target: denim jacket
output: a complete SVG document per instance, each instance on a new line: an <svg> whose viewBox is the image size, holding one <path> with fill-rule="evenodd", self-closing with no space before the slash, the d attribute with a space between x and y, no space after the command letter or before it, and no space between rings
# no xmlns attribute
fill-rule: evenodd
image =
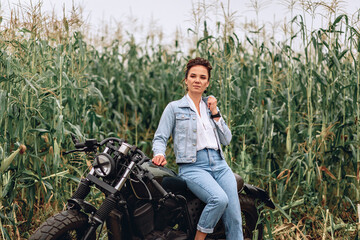
<svg viewBox="0 0 360 240"><path fill-rule="evenodd" d="M197 125L196 123L197 115L191 108L185 96L179 100L171 102L167 105L162 115L157 129L154 136L153 143L153 149L154 156L158 154L163 154L165 157L165 152L168 139L172 135L174 143L174 151L176 158L176 163L191 163L196 161ZM220 123L223 129L223 131L214 123L214 119L210 121L215 133L216 140L220 150L221 157L224 159L224 155L220 144L227 145L231 142L232 135L230 130L223 119L224 118L220 118ZM204 102L207 104L208 97L203 97ZM209 116L211 115L210 109L207 109Z"/></svg>

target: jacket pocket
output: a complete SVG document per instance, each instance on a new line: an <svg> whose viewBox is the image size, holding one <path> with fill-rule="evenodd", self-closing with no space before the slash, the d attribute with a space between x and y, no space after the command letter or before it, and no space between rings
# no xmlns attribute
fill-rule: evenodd
<svg viewBox="0 0 360 240"><path fill-rule="evenodd" d="M188 129L190 123L189 122L190 118L190 114L182 113L176 113L176 130L183 130L181 131Z"/></svg>

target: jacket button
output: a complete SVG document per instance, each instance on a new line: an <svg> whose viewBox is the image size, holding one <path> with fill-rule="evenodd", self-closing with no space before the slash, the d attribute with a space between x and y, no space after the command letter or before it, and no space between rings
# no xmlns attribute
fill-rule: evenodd
<svg viewBox="0 0 360 240"><path fill-rule="evenodd" d="M182 118L184 118L184 115L182 115Z"/></svg>
<svg viewBox="0 0 360 240"><path fill-rule="evenodd" d="M195 130L194 128L193 132L197 132L196 128Z"/></svg>
<svg viewBox="0 0 360 240"><path fill-rule="evenodd" d="M194 164L195 160L195 159L193 159L192 161Z"/></svg>
<svg viewBox="0 0 360 240"><path fill-rule="evenodd" d="M193 120L196 120L195 116L194 118L193 116Z"/></svg>

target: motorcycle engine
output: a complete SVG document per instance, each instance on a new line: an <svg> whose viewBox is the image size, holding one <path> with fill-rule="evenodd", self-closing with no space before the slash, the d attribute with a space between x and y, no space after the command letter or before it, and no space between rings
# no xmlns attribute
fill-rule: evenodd
<svg viewBox="0 0 360 240"><path fill-rule="evenodd" d="M154 230L154 211L153 207L150 203L146 203L134 209L134 215L133 213L134 218L134 222L138 231L138 232L141 236L142 237L146 236L147 234Z"/></svg>

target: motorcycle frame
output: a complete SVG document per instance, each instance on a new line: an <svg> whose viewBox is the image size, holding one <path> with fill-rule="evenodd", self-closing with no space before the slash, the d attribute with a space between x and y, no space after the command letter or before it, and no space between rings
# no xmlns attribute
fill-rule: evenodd
<svg viewBox="0 0 360 240"><path fill-rule="evenodd" d="M108 233L108 240L116 240L131 239L136 236L133 229L134 223L129 213L126 201L120 200L116 205L116 207L110 212L105 220ZM82 199L74 198L68 199L68 209L73 209L80 210L89 215L89 222L93 224L95 231L99 225L104 223L97 224L92 218L98 210L93 205ZM186 203L186 198L181 195L177 195L178 198L182 200L177 202L182 209L185 213L186 217L186 222L188 226L189 231L187 234L190 236L194 236L195 232L192 226L189 214ZM88 176L87 178L83 179L80 184L78 189L81 188L82 184L89 186L95 184L100 191L104 192L104 189L112 189L106 183L99 180L95 183L93 178ZM83 240L87 240L93 233L91 227L86 234ZM169 197L164 197L160 199L157 202L161 202ZM169 196L172 194L168 194ZM120 194L120 198L122 198Z"/></svg>
<svg viewBox="0 0 360 240"><path fill-rule="evenodd" d="M191 229L187 233L188 237L195 236L195 230L192 225L187 205L186 198L180 195L175 195L166 191L154 178L151 172L141 167L142 163L149 159L140 151L134 146L127 145L131 147L131 151L140 153L142 159L136 159L128 156L128 165L117 183L109 184L99 179L96 175L94 168L92 168L86 178L81 179L80 183L76 191L68 202L68 209L74 209L81 210L89 215L90 227L82 240L88 240L96 233L96 229L105 222L110 240L121 239L130 239L135 236L132 226L134 225L128 210L127 203L123 198L121 191L125 184L128 180L135 167L140 171L138 178L140 179L144 177L152 183L156 190L158 190L162 197L158 200L158 204L169 198L177 199L177 203L182 207L187 219L188 229ZM274 207L273 203L269 197L266 191L246 183L239 193L243 190L248 194L264 202L266 206ZM106 197L104 201L98 209L84 200L90 191L90 185L95 185L101 192L105 193ZM101 146L110 140L121 144L125 141L114 138L108 138L99 143L94 140L88 140L84 143L79 143L78 147L86 146L93 151L95 146ZM107 153L110 149L116 151L118 150L108 144L103 153ZM121 231L126 227L128 231ZM152 202L150 197L149 202Z"/></svg>
<svg viewBox="0 0 360 240"><path fill-rule="evenodd" d="M74 209L81 210L89 215L89 222L91 226L88 231L87 231L83 240L88 240L95 233L98 226L106 222L106 227L108 231L108 237L110 240L121 239L130 239L135 236L134 232L132 228L134 224L131 218L128 210L126 201L122 200L121 190L127 181L132 170L136 165L134 161L131 161L127 169L123 174L120 181L115 185L119 188L115 188L105 182L94 176L94 170L92 169L89 173L86 178L82 179L78 188L70 200L68 200L68 209ZM107 196L102 205L97 209L92 205L84 200L89 193L91 185L95 185L99 190L107 195ZM174 195L165 191L162 187L154 178L151 173L143 169L139 169L142 171L141 175L149 180L161 194L162 198L158 199L158 202L162 202L168 198L175 197ZM186 204L186 198L180 195L176 196L183 201L178 201L179 206L181 206L186 216L186 220L189 231L188 236L194 236L194 230L192 226L188 210ZM104 210L108 199L111 199L116 205L109 211ZM106 211L106 214L99 214L107 217L103 218L97 216L97 212L103 212ZM125 225L128 231L121 231L124 227Z"/></svg>

